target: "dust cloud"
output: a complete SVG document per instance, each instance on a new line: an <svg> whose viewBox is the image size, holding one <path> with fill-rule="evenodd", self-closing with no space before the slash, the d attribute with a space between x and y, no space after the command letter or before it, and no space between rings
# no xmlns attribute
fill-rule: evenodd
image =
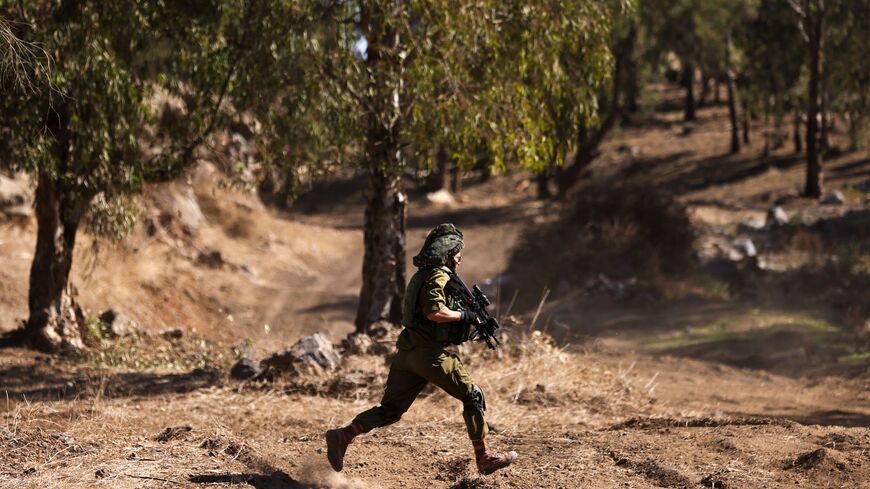
<svg viewBox="0 0 870 489"><path fill-rule="evenodd" d="M299 482L306 486L327 489L374 489L374 487L362 480L358 479L348 478L344 474L334 471L328 464L325 459L308 459L302 466L299 472Z"/></svg>

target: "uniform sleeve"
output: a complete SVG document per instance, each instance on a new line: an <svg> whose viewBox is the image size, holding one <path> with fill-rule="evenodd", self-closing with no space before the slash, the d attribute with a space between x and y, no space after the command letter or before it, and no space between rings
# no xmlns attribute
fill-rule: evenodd
<svg viewBox="0 0 870 489"><path fill-rule="evenodd" d="M444 288L448 282L450 277L444 270L435 270L426 280L421 288L420 297L421 310L424 316L440 310L447 305L446 294L445 296Z"/></svg>

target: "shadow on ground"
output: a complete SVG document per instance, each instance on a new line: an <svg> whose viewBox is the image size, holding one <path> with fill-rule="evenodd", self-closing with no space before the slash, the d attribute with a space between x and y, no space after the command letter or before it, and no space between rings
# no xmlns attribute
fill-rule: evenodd
<svg viewBox="0 0 870 489"><path fill-rule="evenodd" d="M223 384L223 375L217 369L198 369L188 373L164 373L142 372L77 374L65 372L56 366L37 364L0 366L0 390L9 400L45 401L78 399L96 396L113 398L143 396L155 396L174 393L186 393Z"/></svg>
<svg viewBox="0 0 870 489"><path fill-rule="evenodd" d="M215 474L195 475L188 478L191 483L208 485L219 484L247 484L257 489L302 489L306 487L295 480L283 471L276 471L270 474L252 474L248 473L242 474Z"/></svg>

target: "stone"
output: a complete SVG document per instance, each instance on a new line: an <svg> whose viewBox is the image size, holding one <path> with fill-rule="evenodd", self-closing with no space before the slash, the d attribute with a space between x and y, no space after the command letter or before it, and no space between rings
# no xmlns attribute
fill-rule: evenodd
<svg viewBox="0 0 870 489"><path fill-rule="evenodd" d="M197 263L206 267L216 269L222 268L224 264L224 260L220 251L211 249L213 250L205 250L200 252L197 258Z"/></svg>
<svg viewBox="0 0 870 489"><path fill-rule="evenodd" d="M180 425L178 426L170 427L166 427L160 434L156 436L154 440L161 443L165 443L172 440L184 437L194 429L189 425Z"/></svg>
<svg viewBox="0 0 870 489"><path fill-rule="evenodd" d="M446 189L442 189L435 192L430 193L426 194L426 198L428 202L435 205L450 206L455 205L456 201L455 197Z"/></svg>
<svg viewBox="0 0 870 489"><path fill-rule="evenodd" d="M738 232L751 232L760 231L764 229L766 223L765 219L759 218L752 218L740 222L738 225Z"/></svg>
<svg viewBox="0 0 870 489"><path fill-rule="evenodd" d="M182 231L190 235L196 234L205 221L205 218L192 187L188 185L176 183L161 185L155 190L155 198L157 206L160 210L159 222L164 227L170 227L173 221L177 221Z"/></svg>
<svg viewBox="0 0 870 489"><path fill-rule="evenodd" d="M835 191L828 194L822 198L821 203L825 205L843 205L846 201L844 195L839 191Z"/></svg>
<svg viewBox="0 0 870 489"><path fill-rule="evenodd" d="M231 378L238 380L249 380L255 378L261 373L262 369L258 361L247 358L242 358L235 363L231 369L230 374Z"/></svg>
<svg viewBox="0 0 870 489"><path fill-rule="evenodd" d="M781 206L775 206L768 210L766 221L766 227L771 228L784 226L788 224L790 219L788 215L785 211Z"/></svg>
<svg viewBox="0 0 870 489"><path fill-rule="evenodd" d="M109 309L100 314L99 318L110 335L116 337L121 337L134 335L139 332L140 328L138 323L124 314L113 309Z"/></svg>
<svg viewBox="0 0 870 489"><path fill-rule="evenodd" d="M757 256L757 250L752 240L748 238L742 237L734 240L732 244L735 250L739 252L743 257L753 257Z"/></svg>
<svg viewBox="0 0 870 489"><path fill-rule="evenodd" d="M10 218L29 218L33 214L31 197L27 188L16 180L0 175L0 214L3 214Z"/></svg>
<svg viewBox="0 0 870 489"><path fill-rule="evenodd" d="M261 366L280 372L285 372L295 374L318 374L336 369L341 361L341 357L332 344L322 333L316 333L310 336L304 337L292 346L271 355L261 361Z"/></svg>
<svg viewBox="0 0 870 489"><path fill-rule="evenodd" d="M354 355L361 355L368 354L369 348L374 344L370 336L366 334L358 334L350 333L344 341L343 344L345 354Z"/></svg>
<svg viewBox="0 0 870 489"><path fill-rule="evenodd" d="M181 339L183 336L183 331L179 326L174 328L164 328L160 331L160 335L168 339Z"/></svg>

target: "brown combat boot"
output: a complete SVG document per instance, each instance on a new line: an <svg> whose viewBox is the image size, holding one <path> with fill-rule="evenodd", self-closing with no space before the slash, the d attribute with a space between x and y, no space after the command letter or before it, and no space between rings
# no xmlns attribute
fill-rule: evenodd
<svg viewBox="0 0 870 489"><path fill-rule="evenodd" d="M509 466L516 460L518 456L516 452L512 451L503 454L495 452L489 450L485 439L472 441L474 449L477 468L481 474L488 475L499 469Z"/></svg>
<svg viewBox="0 0 870 489"><path fill-rule="evenodd" d="M336 471L341 471L343 467L343 461L347 448L356 436L363 432L362 426L356 423L352 423L342 428L328 430L325 434L327 449L327 457L332 468Z"/></svg>

